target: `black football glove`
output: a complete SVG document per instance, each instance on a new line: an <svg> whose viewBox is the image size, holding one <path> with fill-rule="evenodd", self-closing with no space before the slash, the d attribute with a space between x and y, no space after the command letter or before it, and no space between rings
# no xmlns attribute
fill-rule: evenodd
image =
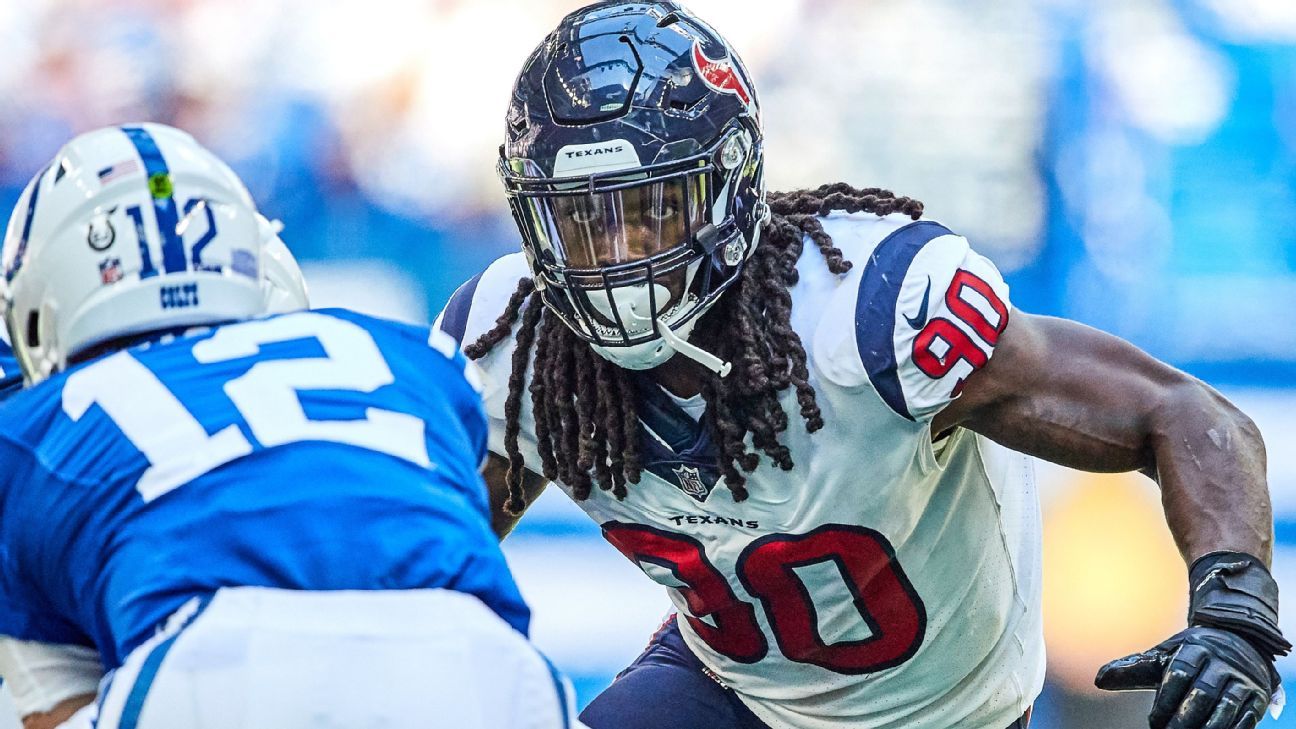
<svg viewBox="0 0 1296 729"><path fill-rule="evenodd" d="M1238 635L1217 628L1191 627L1147 651L1112 661L1099 670L1095 682L1099 689L1118 691L1124 690L1157 689L1157 695L1148 719L1151 729L1249 729L1258 723L1278 686L1278 677L1270 661Z"/></svg>
<svg viewBox="0 0 1296 729"><path fill-rule="evenodd" d="M1100 689L1117 691L1147 689L1158 690L1149 719L1151 729L1252 729L1261 719L1280 683L1273 660L1292 648L1277 627L1277 585L1259 559L1235 553L1215 553L1197 560L1190 572L1192 591L1189 616L1190 627L1150 650L1115 660L1099 669L1095 682Z"/></svg>

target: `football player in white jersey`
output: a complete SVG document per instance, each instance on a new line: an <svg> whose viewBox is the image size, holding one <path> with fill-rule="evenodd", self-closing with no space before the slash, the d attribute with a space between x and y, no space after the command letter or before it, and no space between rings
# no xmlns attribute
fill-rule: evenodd
<svg viewBox="0 0 1296 729"><path fill-rule="evenodd" d="M523 252L504 257L457 291L438 321L486 369L497 530L502 535L548 481L569 494L602 528L608 541L666 588L677 609L645 651L581 716L590 727L988 729L1025 726L1045 673L1040 614L1039 509L1029 464L1017 451L1090 471L1142 471L1160 483L1168 522L1189 569L1192 589L1187 629L1146 653L1112 662L1097 677L1102 689L1158 689L1150 726L1217 729L1255 726L1279 686L1272 660L1290 648L1277 627L1277 588L1268 571L1272 527L1261 438L1250 420L1207 386L1100 331L1012 309L1000 273L961 237L921 216L921 203L881 190L838 185L766 196L762 175L762 137L756 90L736 54L715 31L676 3L607 1L573 12L535 50L516 81L499 168L523 239Z"/></svg>

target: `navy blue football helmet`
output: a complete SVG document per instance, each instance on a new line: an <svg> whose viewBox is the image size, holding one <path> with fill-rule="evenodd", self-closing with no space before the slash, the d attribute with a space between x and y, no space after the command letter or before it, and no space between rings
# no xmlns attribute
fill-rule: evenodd
<svg viewBox="0 0 1296 729"><path fill-rule="evenodd" d="M549 309L605 358L630 369L653 368L678 351L724 375L729 366L685 341L697 320L735 280L759 241L760 229L770 214L764 200L762 135L755 89L741 60L714 30L675 2L613 2L596 3L567 16L532 54L517 79L507 117L507 130L499 167L537 287Z"/></svg>

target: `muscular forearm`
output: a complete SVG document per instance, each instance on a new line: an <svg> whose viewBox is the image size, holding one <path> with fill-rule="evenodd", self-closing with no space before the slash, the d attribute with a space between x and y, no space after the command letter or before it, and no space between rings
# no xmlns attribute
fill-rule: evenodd
<svg viewBox="0 0 1296 729"><path fill-rule="evenodd" d="M1278 627L1278 588L1263 562L1270 560L1272 526L1262 438L1253 423L1211 388L1114 337L1071 322L1014 312L989 363L966 378L961 396L933 419L933 433L964 426L1019 451L1089 471L1142 471L1159 482L1168 525L1189 568L1190 595L1186 629L1149 650L1108 663L1096 677L1098 687L1109 690L1157 689L1148 724L1154 729L1254 728L1280 684L1273 659L1291 649Z"/></svg>
<svg viewBox="0 0 1296 729"><path fill-rule="evenodd" d="M1269 564L1272 548L1272 515L1266 477L1266 459L1263 441L1254 423L1215 391L1196 381L1188 380L1173 389L1155 413L1150 442L1152 454L1151 474L1159 482L1168 525L1184 558L1190 564L1200 556L1217 551L1235 551L1254 555Z"/></svg>
<svg viewBox="0 0 1296 729"><path fill-rule="evenodd" d="M1168 525L1186 562L1215 551L1241 551L1268 562L1271 551L1272 521L1265 472L1264 445L1254 424L1216 391L1197 380L1154 359L1124 341L1073 322L1017 313L1002 337L998 351L986 367L968 378L963 396L938 415L933 424L936 433L960 424L1011 448L1069 467L1096 472L1142 471L1160 483Z"/></svg>

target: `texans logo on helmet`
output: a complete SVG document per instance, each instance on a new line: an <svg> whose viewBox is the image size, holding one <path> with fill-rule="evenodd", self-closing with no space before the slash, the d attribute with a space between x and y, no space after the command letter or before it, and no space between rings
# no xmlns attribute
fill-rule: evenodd
<svg viewBox="0 0 1296 729"><path fill-rule="evenodd" d="M728 57L714 60L707 57L702 48L701 42L695 40L692 50L693 62L701 78L708 87L717 92L736 95L749 109L753 101L750 91L735 69Z"/></svg>

